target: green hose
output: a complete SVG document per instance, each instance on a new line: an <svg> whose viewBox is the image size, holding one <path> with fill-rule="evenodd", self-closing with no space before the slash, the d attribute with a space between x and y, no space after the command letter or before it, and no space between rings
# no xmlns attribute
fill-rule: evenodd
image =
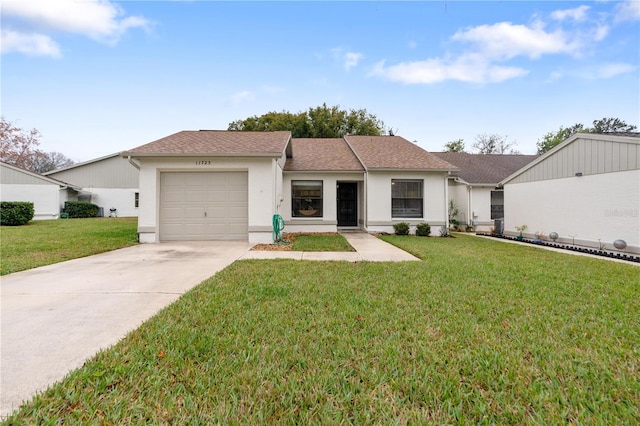
<svg viewBox="0 0 640 426"><path fill-rule="evenodd" d="M280 245L285 244L289 244L282 239L282 231L285 227L284 221L281 215L277 214L274 214L272 219L273 229L273 240L275 244Z"/></svg>

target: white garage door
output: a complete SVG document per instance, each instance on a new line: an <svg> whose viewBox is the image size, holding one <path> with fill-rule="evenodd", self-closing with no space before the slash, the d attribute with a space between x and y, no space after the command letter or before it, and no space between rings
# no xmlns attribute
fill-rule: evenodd
<svg viewBox="0 0 640 426"><path fill-rule="evenodd" d="M160 175L160 240L248 240L248 177L247 172L212 172L208 173L192 172L165 172Z"/></svg>

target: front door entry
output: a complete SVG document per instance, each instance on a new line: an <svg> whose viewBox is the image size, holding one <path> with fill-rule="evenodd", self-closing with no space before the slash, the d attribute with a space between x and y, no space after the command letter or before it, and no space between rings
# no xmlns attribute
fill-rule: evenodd
<svg viewBox="0 0 640 426"><path fill-rule="evenodd" d="M357 182L337 182L337 226L341 227L344 226L358 226L357 201Z"/></svg>

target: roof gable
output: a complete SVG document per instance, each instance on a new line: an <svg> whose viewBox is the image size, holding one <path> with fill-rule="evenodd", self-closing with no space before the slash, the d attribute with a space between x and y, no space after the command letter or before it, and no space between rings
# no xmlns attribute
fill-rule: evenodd
<svg viewBox="0 0 640 426"><path fill-rule="evenodd" d="M457 174L461 179L470 184L487 184L496 185L503 179L537 158L537 155L488 154L473 154L461 152L438 152L433 154L454 165L460 169Z"/></svg>
<svg viewBox="0 0 640 426"><path fill-rule="evenodd" d="M432 154L403 138L398 136L345 136L344 138L360 161L366 169L393 170L434 170L447 171L456 170L456 167L444 160Z"/></svg>
<svg viewBox="0 0 640 426"><path fill-rule="evenodd" d="M38 174L12 165L0 161L1 175L1 182L5 184L43 184L56 185L63 189L68 187L77 190L81 189L73 185L68 184L62 181Z"/></svg>
<svg viewBox="0 0 640 426"><path fill-rule="evenodd" d="M291 140L292 157L287 159L284 168L285 171L364 171L364 168L353 152L344 140L339 138L295 138Z"/></svg>
<svg viewBox="0 0 640 426"><path fill-rule="evenodd" d="M122 156L142 157L147 156L226 156L266 156L277 157L283 155L291 138L291 133L287 131L263 132L223 131L213 130L202 130L198 131L182 131L121 153Z"/></svg>

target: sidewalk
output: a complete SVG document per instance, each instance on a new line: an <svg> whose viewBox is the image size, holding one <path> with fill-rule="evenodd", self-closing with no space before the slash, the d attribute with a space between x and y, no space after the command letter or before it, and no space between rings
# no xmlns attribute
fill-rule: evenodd
<svg viewBox="0 0 640 426"><path fill-rule="evenodd" d="M419 261L420 259L404 251L365 232L343 232L342 234L357 252L312 252L290 251L248 251L240 259L284 259L307 260L332 261L346 261L351 262L370 261L374 262L391 261L395 262L408 261Z"/></svg>

